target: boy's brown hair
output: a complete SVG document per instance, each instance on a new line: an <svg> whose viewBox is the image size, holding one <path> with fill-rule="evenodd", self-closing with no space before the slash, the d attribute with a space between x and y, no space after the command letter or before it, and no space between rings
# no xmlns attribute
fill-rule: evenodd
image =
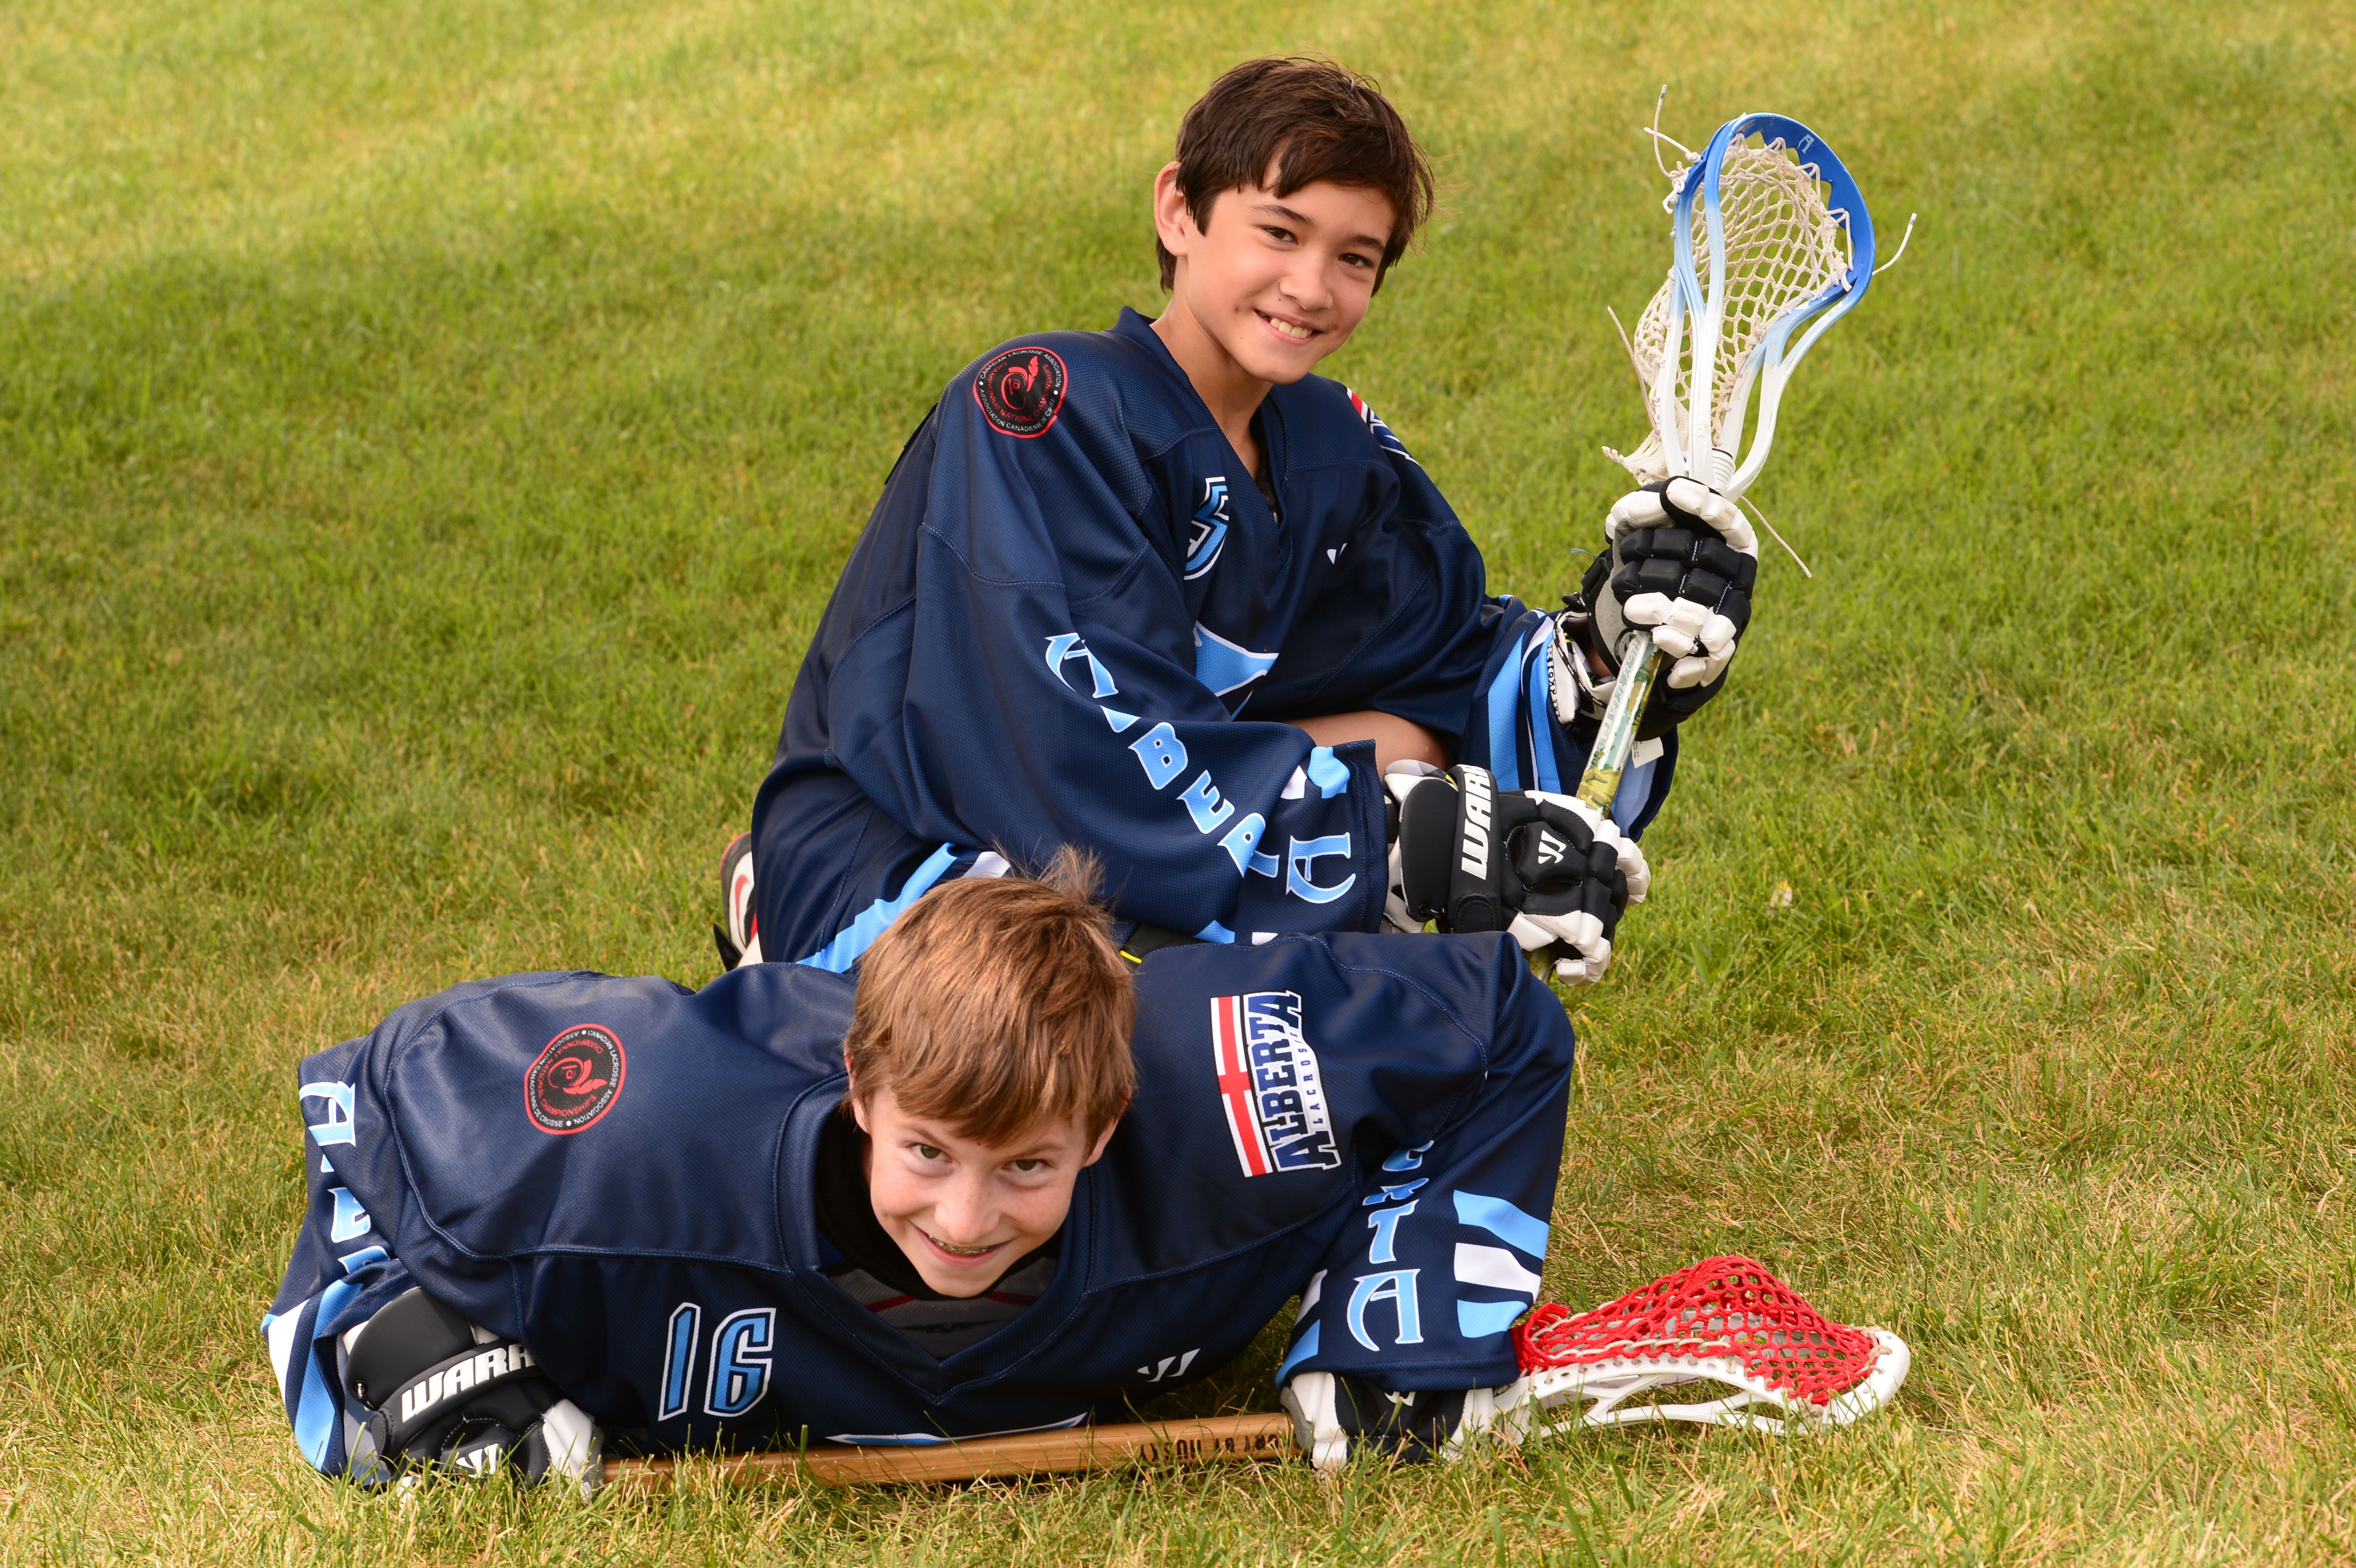
<svg viewBox="0 0 2356 1568"><path fill-rule="evenodd" d="M958 880L924 894L872 945L863 960L845 1049L855 1096L862 1101L887 1085L905 1112L946 1122L963 1136L1001 1147L1036 1125L1077 1115L1092 1138L1122 1114L1135 1085L1130 1045L1135 1008L1130 976L1111 937L1109 914L1092 896L1098 870L1091 858L1066 847L1036 881L1015 877Z"/></svg>
<svg viewBox="0 0 2356 1568"><path fill-rule="evenodd" d="M1272 193L1280 197L1321 179L1373 190L1386 197L1394 211L1394 225L1374 287L1402 255L1432 206L1434 184L1431 169L1400 116L1372 80L1321 56L1249 59L1222 75L1183 117L1176 142L1177 184L1198 229L1207 229L1215 198L1226 191L1261 185L1274 164L1277 173ZM1176 258L1156 239L1162 289L1174 285Z"/></svg>

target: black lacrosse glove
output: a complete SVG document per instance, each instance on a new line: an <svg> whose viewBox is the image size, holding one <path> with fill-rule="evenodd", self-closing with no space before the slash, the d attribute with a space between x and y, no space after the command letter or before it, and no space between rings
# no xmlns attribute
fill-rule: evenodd
<svg viewBox="0 0 2356 1568"><path fill-rule="evenodd" d="M1568 721L1572 710L1600 717L1618 674L1621 646L1632 630L1650 629L1656 646L1674 661L1655 686L1636 733L1641 741L1664 735L1717 695L1749 620L1758 565L1756 535L1735 504L1694 479L1676 477L1621 497L1606 520L1607 549L1595 560L1558 621L1554 672L1559 717ZM1612 675L1599 681L1584 655L1590 650Z"/></svg>
<svg viewBox="0 0 2356 1568"><path fill-rule="evenodd" d="M1534 1410L1522 1396L1526 1386L1521 1381L1497 1389L1481 1388L1390 1392L1365 1378L1346 1373L1307 1371L1296 1374L1282 1389L1280 1402L1293 1419L1296 1442L1318 1469L1331 1472L1344 1467L1355 1454L1373 1451L1396 1462L1416 1464L1462 1457L1484 1437L1510 1445L1518 1444L1528 1430Z"/></svg>
<svg viewBox="0 0 2356 1568"><path fill-rule="evenodd" d="M1443 774L1390 773L1385 779L1398 816L1393 855L1397 924L1417 930L1427 920L1450 932L1505 931L1566 984L1600 980L1610 962L1611 940L1628 904L1645 897L1650 873L1640 850L1601 814L1572 796L1531 791L1498 791L1488 770L1463 763Z"/></svg>
<svg viewBox="0 0 2356 1568"><path fill-rule="evenodd" d="M1393 1394L1365 1379L1350 1374L1333 1374L1333 1422L1354 1451L1370 1448L1401 1463L1422 1464L1438 1459L1462 1423L1468 1390L1430 1391Z"/></svg>
<svg viewBox="0 0 2356 1568"><path fill-rule="evenodd" d="M590 1488L599 1471L597 1430L592 1420L564 1398L521 1342L497 1336L484 1342L467 1319L419 1289L409 1290L369 1319L348 1352L344 1377L349 1392L369 1412L367 1447L395 1472L433 1467L480 1476L499 1469L528 1484L560 1476Z"/></svg>

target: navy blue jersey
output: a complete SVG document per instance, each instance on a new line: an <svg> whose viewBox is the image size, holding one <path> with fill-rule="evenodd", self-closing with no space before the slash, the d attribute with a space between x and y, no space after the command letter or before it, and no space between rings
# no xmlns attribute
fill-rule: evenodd
<svg viewBox="0 0 2356 1568"><path fill-rule="evenodd" d="M1517 1375L1506 1329L1537 1293L1561 1151L1572 1037L1561 1008L1508 939L1342 935L1162 950L1138 972L1137 1094L1101 1160L1080 1174L1050 1284L1012 1323L940 1358L831 1280L813 1192L820 1128L840 1104L853 981L809 965L747 965L693 993L660 979L542 973L469 984L400 1009L369 1035L310 1057L300 1070L309 1214L264 1329L302 1452L331 1474L354 1465L362 1415L343 1395L339 1338L413 1285L499 1334L519 1338L574 1404L654 1450L801 1441L921 1442L1108 1418L1230 1360L1296 1293L1307 1298L1285 1367L1355 1371L1396 1390L1497 1385Z"/></svg>
<svg viewBox="0 0 2356 1568"><path fill-rule="evenodd" d="M1371 746L1324 749L1280 720L1373 708L1423 724L1510 787L1574 788L1588 738L1567 734L1551 711L1547 615L1485 592L1482 558L1442 495L1378 418L1340 383L1315 377L1270 389L1258 412L1273 509L1149 323L1127 310L1110 332L1056 332L1003 346L963 371L903 451L813 639L790 696L776 760L753 809L756 925L765 958L845 967L914 897L988 851L1038 863L1067 842L1099 854L1119 913L1218 942L1266 932L1374 931L1385 902L1387 843ZM1638 805L1665 791L1667 766L1634 775Z"/></svg>

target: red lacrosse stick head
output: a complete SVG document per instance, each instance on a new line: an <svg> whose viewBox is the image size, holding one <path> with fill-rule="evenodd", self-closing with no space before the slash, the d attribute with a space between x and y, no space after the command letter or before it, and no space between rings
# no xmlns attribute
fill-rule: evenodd
<svg viewBox="0 0 2356 1568"><path fill-rule="evenodd" d="M1873 1371L1879 1348L1871 1333L1826 1320L1761 1264L1745 1256L1708 1258L1587 1312L1574 1315L1558 1304L1540 1305L1511 1330L1524 1372L1625 1359L1673 1357L1738 1359L1747 1371L1790 1397L1822 1406L1863 1381Z"/></svg>

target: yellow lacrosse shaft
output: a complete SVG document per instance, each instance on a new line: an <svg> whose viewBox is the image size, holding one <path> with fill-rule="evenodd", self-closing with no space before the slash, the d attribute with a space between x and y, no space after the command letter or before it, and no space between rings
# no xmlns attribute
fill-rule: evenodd
<svg viewBox="0 0 2356 1568"><path fill-rule="evenodd" d="M1608 816L1612 810L1634 741L1635 733L1660 667L1660 655L1648 627L1633 630L1622 645L1612 695L1601 722L1596 741L1577 789L1577 796Z"/></svg>

